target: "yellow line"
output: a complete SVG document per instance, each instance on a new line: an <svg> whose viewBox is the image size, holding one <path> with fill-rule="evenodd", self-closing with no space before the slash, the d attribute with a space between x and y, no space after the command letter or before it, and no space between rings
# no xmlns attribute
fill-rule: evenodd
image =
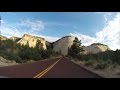
<svg viewBox="0 0 120 90"><path fill-rule="evenodd" d="M46 71L50 68L53 64L52 65L44 70L34 77L35 78L37 78Z"/></svg>
<svg viewBox="0 0 120 90"><path fill-rule="evenodd" d="M54 64L57 64L58 63L60 59L54 63L50 66L38 74L34 77L32 78L39 78L43 76L45 74L52 68L56 65Z"/></svg>
<svg viewBox="0 0 120 90"><path fill-rule="evenodd" d="M51 67L55 67L54 66L58 61L51 66L43 73L39 76L37 77L39 78L43 76L45 74L51 69L53 68Z"/></svg>
<svg viewBox="0 0 120 90"><path fill-rule="evenodd" d="M34 77L35 78L40 78L41 77L51 69L59 60L57 61L49 67Z"/></svg>

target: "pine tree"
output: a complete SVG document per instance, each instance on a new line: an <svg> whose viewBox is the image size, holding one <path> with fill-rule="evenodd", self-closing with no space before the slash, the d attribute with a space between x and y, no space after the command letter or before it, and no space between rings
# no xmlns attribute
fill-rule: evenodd
<svg viewBox="0 0 120 90"><path fill-rule="evenodd" d="M40 40L37 40L36 45L36 47L34 48L42 50L43 49L43 45Z"/></svg>
<svg viewBox="0 0 120 90"><path fill-rule="evenodd" d="M82 53L80 52L84 51L81 45L82 44L80 39L80 42L76 36L74 42L73 40L73 44L70 49L69 47L68 50L68 55L69 55L73 57L77 57Z"/></svg>

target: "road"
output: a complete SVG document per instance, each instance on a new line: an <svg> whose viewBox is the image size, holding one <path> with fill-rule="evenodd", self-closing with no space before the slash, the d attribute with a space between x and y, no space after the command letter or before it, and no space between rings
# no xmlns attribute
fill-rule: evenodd
<svg viewBox="0 0 120 90"><path fill-rule="evenodd" d="M12 66L0 67L0 75L1 77L16 78L101 78L101 77L82 68L78 65L77 65L69 60L69 59L62 57L58 58L56 58L43 61L39 61L31 63L25 64L16 65Z"/></svg>

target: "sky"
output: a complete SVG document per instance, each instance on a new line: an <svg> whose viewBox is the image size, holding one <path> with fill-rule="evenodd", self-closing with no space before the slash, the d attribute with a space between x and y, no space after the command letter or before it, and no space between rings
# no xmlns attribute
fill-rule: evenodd
<svg viewBox="0 0 120 90"><path fill-rule="evenodd" d="M93 43L100 43L105 44L113 50L120 49L120 12L0 12L1 20L1 24L0 28L1 32L2 35L8 37L8 38L12 36L21 37L25 34L28 34L37 36L45 38L47 41L52 42L57 40L64 36L68 36L68 35L76 37L78 37L78 39L82 41L82 45L87 46Z"/></svg>

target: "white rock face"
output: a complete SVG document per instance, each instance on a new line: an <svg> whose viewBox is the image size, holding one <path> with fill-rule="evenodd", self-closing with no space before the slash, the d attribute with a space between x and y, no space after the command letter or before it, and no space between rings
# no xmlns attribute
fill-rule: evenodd
<svg viewBox="0 0 120 90"><path fill-rule="evenodd" d="M17 41L19 40L17 39L21 39L20 38L12 36L11 38L10 36L10 40Z"/></svg>
<svg viewBox="0 0 120 90"><path fill-rule="evenodd" d="M14 61L7 60L0 56L0 67L5 66L14 65L18 64Z"/></svg>
<svg viewBox="0 0 120 90"><path fill-rule="evenodd" d="M7 37L0 35L0 39L3 40L7 40Z"/></svg>
<svg viewBox="0 0 120 90"><path fill-rule="evenodd" d="M40 40L43 45L43 49L46 49L46 42L44 38L33 36L26 34L22 35L24 36L16 43L20 43L22 45L26 45L28 42L30 48L31 47L35 47L38 39L39 40Z"/></svg>
<svg viewBox="0 0 120 90"><path fill-rule="evenodd" d="M62 55L67 55L68 53L68 46L70 48L73 43L73 40L76 38L71 36L67 36L65 37L64 37L53 43L53 50L56 52L61 52Z"/></svg>
<svg viewBox="0 0 120 90"><path fill-rule="evenodd" d="M103 52L111 49L106 45L97 43L96 44L92 44L92 45L85 47L84 48L85 51L82 53L86 54L91 53L95 54L101 52Z"/></svg>
<svg viewBox="0 0 120 90"><path fill-rule="evenodd" d="M52 44L50 42L46 41L46 46L50 46Z"/></svg>
<svg viewBox="0 0 120 90"><path fill-rule="evenodd" d="M9 39L13 40L17 40L17 43L20 43L22 45L26 45L28 42L30 48L31 47L35 47L38 39L39 40L40 40L43 45L43 49L45 49L46 51L47 47L45 46L50 46L51 45L52 46L54 51L57 52L59 52L63 55L67 55L68 53L68 48L70 48L73 44L73 40L76 38L72 36L66 36L60 39L55 42L51 43L47 41L43 38L29 35L28 34L24 34L22 38L18 41L17 39L20 39L16 37L12 37ZM93 54L106 51L108 50L112 50L106 45L98 43L93 43L95 44L91 44L90 46L86 46L82 48L86 51L83 52L83 54L93 53ZM7 40L7 38L3 36L0 36L1 38L1 40Z"/></svg>

